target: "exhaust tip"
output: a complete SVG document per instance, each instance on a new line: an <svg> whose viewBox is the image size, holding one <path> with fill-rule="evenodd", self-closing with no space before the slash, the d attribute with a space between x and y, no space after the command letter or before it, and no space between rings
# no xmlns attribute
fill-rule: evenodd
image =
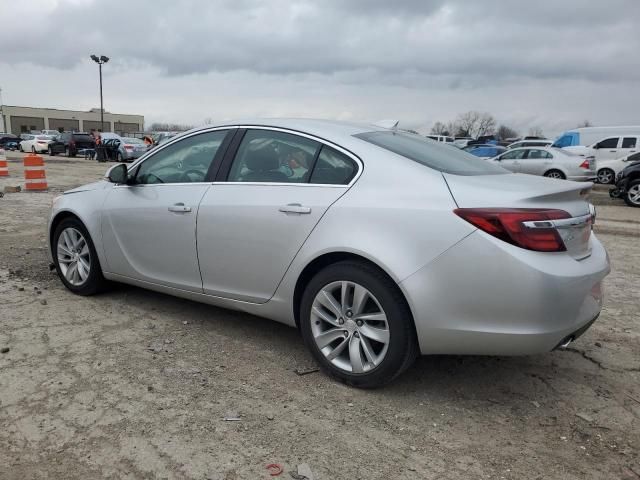
<svg viewBox="0 0 640 480"><path fill-rule="evenodd" d="M574 340L573 334L561 342L559 346L560 349L564 349L568 347Z"/></svg>

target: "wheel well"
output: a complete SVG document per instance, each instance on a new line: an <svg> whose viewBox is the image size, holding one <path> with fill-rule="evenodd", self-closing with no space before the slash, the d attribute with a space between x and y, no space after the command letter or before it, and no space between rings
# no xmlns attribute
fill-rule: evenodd
<svg viewBox="0 0 640 480"><path fill-rule="evenodd" d="M77 215L67 211L63 211L56 215L52 221L50 230L49 235L49 245L53 246L53 236L57 227L64 219L69 218L75 218L81 221Z"/></svg>
<svg viewBox="0 0 640 480"><path fill-rule="evenodd" d="M303 294L306 287L313 277L320 271L329 265L348 260L355 261L370 265L378 270L392 281L397 286L397 284L388 273L374 262L362 256L356 254L344 252L331 252L323 255L315 259L305 267L298 278L294 291L293 305L295 322L297 327L299 327L300 315L300 307ZM403 298L406 302L403 292L397 287ZM410 309L407 301L407 307Z"/></svg>
<svg viewBox="0 0 640 480"><path fill-rule="evenodd" d="M561 170L557 168L552 168L548 170L544 173L545 177L548 173L556 171L557 172L561 173L564 177L566 177L565 173Z"/></svg>

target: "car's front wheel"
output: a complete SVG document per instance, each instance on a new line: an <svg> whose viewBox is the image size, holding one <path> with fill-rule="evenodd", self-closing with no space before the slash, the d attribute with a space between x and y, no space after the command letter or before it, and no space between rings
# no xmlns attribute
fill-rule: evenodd
<svg viewBox="0 0 640 480"><path fill-rule="evenodd" d="M603 184L610 184L614 183L615 176L615 172L612 170L607 168L603 168L597 172L597 179L598 183Z"/></svg>
<svg viewBox="0 0 640 480"><path fill-rule="evenodd" d="M71 217L61 221L55 230L52 245L53 256L56 269L64 285L71 291L80 295L91 295L103 290L106 285L106 281L103 276L95 248L88 232L82 222L76 218Z"/></svg>
<svg viewBox="0 0 640 480"><path fill-rule="evenodd" d="M370 388L381 386L393 380L411 365L419 353L412 317L405 299L395 283L376 267L355 261L346 261L330 265L316 274L306 287L302 298L300 314L300 326L305 343L323 370L331 376L352 386Z"/></svg>
<svg viewBox="0 0 640 480"><path fill-rule="evenodd" d="M48 154L51 156L55 156L55 152L54 152L52 147L50 145L48 148Z"/></svg>
<svg viewBox="0 0 640 480"><path fill-rule="evenodd" d="M634 180L629 186L624 196L624 201L630 206L640 208L640 180Z"/></svg>

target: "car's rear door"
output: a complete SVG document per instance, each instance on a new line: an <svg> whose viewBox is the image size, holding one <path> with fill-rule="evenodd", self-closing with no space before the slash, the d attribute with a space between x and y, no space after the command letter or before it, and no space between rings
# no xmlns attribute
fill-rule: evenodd
<svg viewBox="0 0 640 480"><path fill-rule="evenodd" d="M196 246L196 222L199 204L205 193L211 186L214 172L219 165L228 141L229 130L214 129L206 132L198 132L161 147L133 168L131 185L115 185L107 196L103 209L102 228L103 242L108 272L146 282L202 293L202 283L199 270Z"/></svg>
<svg viewBox="0 0 640 480"><path fill-rule="evenodd" d="M520 173L523 173L535 175L543 175L546 171L550 169L553 161L551 154L544 150L535 148L528 148L526 151L526 155L521 161Z"/></svg>
<svg viewBox="0 0 640 480"><path fill-rule="evenodd" d="M511 149L506 152L497 158L499 165L508 170L515 173L520 173L521 162L522 158L526 155L526 149L518 148L516 149Z"/></svg>
<svg viewBox="0 0 640 480"><path fill-rule="evenodd" d="M300 133L264 127L254 127L238 132L214 185L204 195L198 213L197 246L204 291L208 294L262 304L272 296L299 249L328 208L347 191L359 171L359 160L337 146L328 145L319 140Z"/></svg>

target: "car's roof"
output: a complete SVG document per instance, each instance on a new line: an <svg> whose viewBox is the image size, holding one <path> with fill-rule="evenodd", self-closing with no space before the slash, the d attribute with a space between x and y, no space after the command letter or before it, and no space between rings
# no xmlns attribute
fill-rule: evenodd
<svg viewBox="0 0 640 480"><path fill-rule="evenodd" d="M213 125L208 125L196 128L189 131L192 132L218 126L263 126L288 129L335 141L344 140L357 134L372 131L389 130L384 128L371 124L332 120L304 118L249 118L224 122Z"/></svg>

